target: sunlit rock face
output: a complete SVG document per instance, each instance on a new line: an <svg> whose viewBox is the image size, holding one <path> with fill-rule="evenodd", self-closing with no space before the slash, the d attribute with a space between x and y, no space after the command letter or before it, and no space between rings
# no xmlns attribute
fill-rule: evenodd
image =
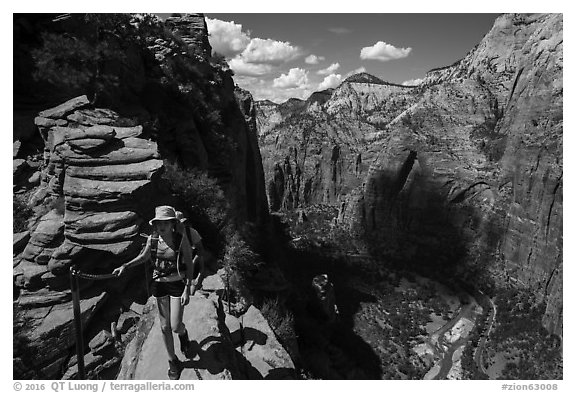
<svg viewBox="0 0 576 393"><path fill-rule="evenodd" d="M312 111L308 102L274 105L263 103L258 105L259 133L269 198L274 209L283 209L317 203L338 205L340 223L359 233L387 239L376 243L390 255L407 260L419 259L458 270L452 261L469 256L471 242L481 244L483 257L492 261L493 270L489 274L510 284L532 288L548 304L543 323L550 331L562 335L562 238L563 20L560 14L506 14L497 18L493 27L476 47L454 65L430 71L418 87L395 86L363 73L346 80Z"/></svg>

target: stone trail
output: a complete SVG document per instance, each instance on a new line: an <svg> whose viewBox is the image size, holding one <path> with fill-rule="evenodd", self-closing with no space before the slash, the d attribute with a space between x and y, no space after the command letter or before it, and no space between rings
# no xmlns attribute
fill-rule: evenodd
<svg viewBox="0 0 576 393"><path fill-rule="evenodd" d="M221 293L221 288L215 292L211 290L223 287L220 279L216 275L206 278L204 288L209 290L200 290L190 298L190 302L185 308L183 320L187 328L192 345L192 357L188 359L180 352L178 339L174 333L176 355L183 361L184 368L180 380L274 379L292 379L296 377L294 365L289 355L276 338L272 330L259 310L252 306L239 318L226 314L225 309L217 293ZM155 300L151 297L138 327L136 335L126 349L117 379L132 380L167 380L168 358L163 342Z"/></svg>

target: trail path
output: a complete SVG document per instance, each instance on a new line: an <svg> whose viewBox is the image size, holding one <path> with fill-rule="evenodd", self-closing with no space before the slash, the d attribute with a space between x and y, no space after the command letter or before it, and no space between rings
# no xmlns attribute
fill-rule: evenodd
<svg viewBox="0 0 576 393"><path fill-rule="evenodd" d="M174 334L176 355L183 361L184 368L180 380L263 379L291 379L295 377L294 366L290 357L278 341L265 319L257 309L251 306L245 314L238 319L225 313L216 291L198 291L191 299L184 312L183 321L186 325L193 348L192 357L188 359L180 352L178 339ZM127 347L117 379L150 380L167 380L168 360L160 328L155 301L152 297L147 303L145 313L140 322L136 336Z"/></svg>

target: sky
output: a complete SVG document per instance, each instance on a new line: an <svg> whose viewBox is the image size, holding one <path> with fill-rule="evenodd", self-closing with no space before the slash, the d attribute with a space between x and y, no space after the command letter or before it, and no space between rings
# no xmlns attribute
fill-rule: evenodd
<svg viewBox="0 0 576 393"><path fill-rule="evenodd" d="M477 13L473 14L390 14L377 13L365 14L221 14L205 13L213 51L224 55L235 74L234 79L239 86L250 91L257 100L267 99L280 103L292 97L306 99L312 92L338 86L349 74L365 71L391 83L415 83L431 69L451 64L465 56L491 28L498 14Z"/></svg>

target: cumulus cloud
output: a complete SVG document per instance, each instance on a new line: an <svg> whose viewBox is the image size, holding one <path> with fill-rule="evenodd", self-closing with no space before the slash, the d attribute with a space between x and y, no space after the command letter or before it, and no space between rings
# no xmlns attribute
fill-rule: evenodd
<svg viewBox="0 0 576 393"><path fill-rule="evenodd" d="M246 62L253 63L257 63L280 64L292 60L301 54L300 48L293 46L288 42L278 41L270 39L253 38L242 53L241 56Z"/></svg>
<svg viewBox="0 0 576 393"><path fill-rule="evenodd" d="M228 61L229 66L234 72L236 75L243 76L260 76L268 74L272 72L274 66L267 64L259 64L249 63L245 61L242 57L236 57Z"/></svg>
<svg viewBox="0 0 576 393"><path fill-rule="evenodd" d="M267 75L273 72L277 66L290 61L301 55L301 49L288 42L279 41L271 39L255 38L251 37L249 31L242 31L242 24L215 19L207 18L207 22L209 34L209 41L215 52L222 54L227 58L230 68L239 76L260 76Z"/></svg>
<svg viewBox="0 0 576 393"><path fill-rule="evenodd" d="M415 86L420 84L425 80L422 78L415 78L417 79L413 79L402 82L402 85L407 86Z"/></svg>
<svg viewBox="0 0 576 393"><path fill-rule="evenodd" d="M328 28L328 32L329 31L335 34L348 34L352 32L352 30L348 28L340 27L331 27L333 28Z"/></svg>
<svg viewBox="0 0 576 393"><path fill-rule="evenodd" d="M293 88L303 88L308 86L308 71L301 68L291 68L287 74L282 74L277 78L273 79L273 86L286 89Z"/></svg>
<svg viewBox="0 0 576 393"><path fill-rule="evenodd" d="M321 61L325 60L325 57L321 56L317 56L313 54L311 54L305 58L305 63L308 64L317 64Z"/></svg>
<svg viewBox="0 0 576 393"><path fill-rule="evenodd" d="M366 68L362 66L363 67L360 67L347 73L345 76L345 78L346 78L355 74L362 73L362 72L366 72Z"/></svg>
<svg viewBox="0 0 576 393"><path fill-rule="evenodd" d="M328 67L324 69L317 71L317 74L322 75L326 75L333 74L340 66L340 64L338 63L333 63Z"/></svg>
<svg viewBox="0 0 576 393"><path fill-rule="evenodd" d="M228 22L217 19L206 18L206 21L209 33L209 41L213 49L217 52L228 58L232 57L242 52L247 47L251 40L248 32L242 31L242 24L237 24L233 21Z"/></svg>
<svg viewBox="0 0 576 393"><path fill-rule="evenodd" d="M383 62L395 59L403 58L408 56L412 49L413 48L397 48L392 45L386 43L382 41L378 41L377 43L372 46L365 47L361 49L360 58L364 60L365 59L371 59L378 60Z"/></svg>
<svg viewBox="0 0 576 393"><path fill-rule="evenodd" d="M255 100L270 100L277 103L282 103L291 98L307 99L312 92L312 90L310 86L299 88L293 88L285 89L272 87L272 82L263 80L261 77L235 77L235 82L241 87L251 92Z"/></svg>
<svg viewBox="0 0 576 393"><path fill-rule="evenodd" d="M324 90L330 88L337 87L342 81L342 75L338 74L331 74L327 76L326 76L322 82L318 85L318 90Z"/></svg>

